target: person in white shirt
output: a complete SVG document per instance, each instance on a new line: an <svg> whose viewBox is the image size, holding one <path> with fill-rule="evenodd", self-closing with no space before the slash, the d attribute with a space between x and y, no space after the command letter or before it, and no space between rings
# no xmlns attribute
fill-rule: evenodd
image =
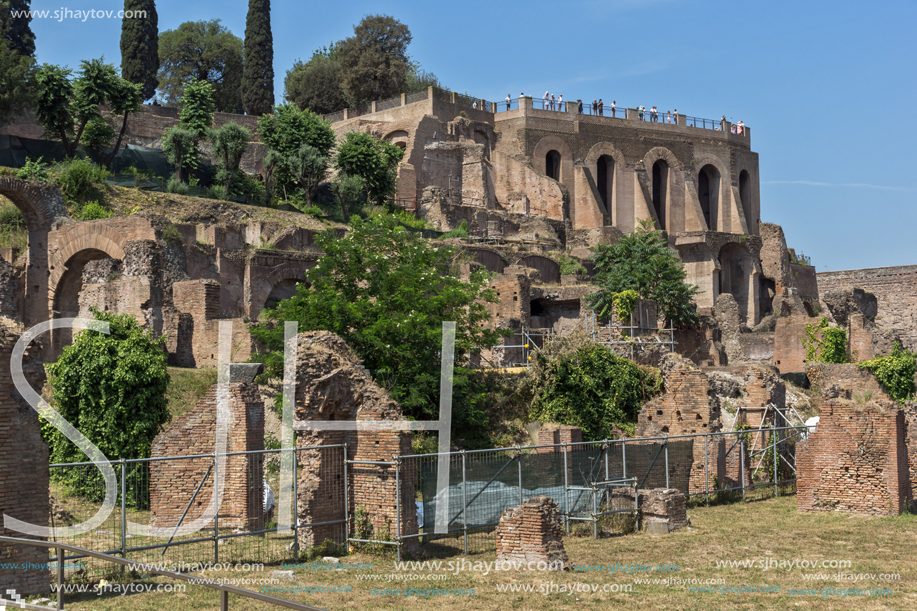
<svg viewBox="0 0 917 611"><path fill-rule="evenodd" d="M678 119L678 113L676 108L673 113L673 120L676 125L677 125Z"/></svg>
<svg viewBox="0 0 917 611"><path fill-rule="evenodd" d="M544 104L543 108L546 110L550 109L549 108L549 103L550 95L548 91L546 91L544 95Z"/></svg>
<svg viewBox="0 0 917 611"><path fill-rule="evenodd" d="M558 99L558 110L562 112L564 111L564 105L563 98L562 94L559 94Z"/></svg>
<svg viewBox="0 0 917 611"><path fill-rule="evenodd" d="M510 109L511 103L511 99L510 94L507 94L505 101L506 103L506 110L509 111Z"/></svg>
<svg viewBox="0 0 917 611"><path fill-rule="evenodd" d="M616 101L613 100L613 101L610 106L611 112L611 117L613 118L615 117L616 107Z"/></svg>

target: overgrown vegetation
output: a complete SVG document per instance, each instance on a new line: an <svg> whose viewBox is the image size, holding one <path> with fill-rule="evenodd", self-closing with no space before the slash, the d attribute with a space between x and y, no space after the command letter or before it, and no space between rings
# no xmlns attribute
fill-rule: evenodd
<svg viewBox="0 0 917 611"><path fill-rule="evenodd" d="M477 270L467 282L451 274L450 263L455 253L453 248L435 246L399 225L393 216L379 216L364 220L354 217L350 233L339 239L330 231L316 237L316 244L325 254L307 274L311 287L301 284L295 296L264 312L265 322L252 326L253 336L270 350L254 358L266 362L268 376L282 377L283 321L299 321L299 330L329 330L341 336L354 350L379 383L400 403L406 415L419 420L438 417L442 322L456 321L454 416L455 434L471 436L490 427L486 390L472 380L464 356L482 347L495 346L502 333L482 326L490 318L484 302L495 302L496 292L486 287L491 275L485 270Z"/></svg>
<svg viewBox="0 0 917 611"><path fill-rule="evenodd" d="M696 322L697 314L693 301L700 288L687 282L683 263L675 256L662 232L654 229L652 221L645 219L635 231L624 236L613 245L600 245L593 248L593 258L596 262L594 283L600 288L587 298L587 303L603 318L612 314L616 294L628 290L636 291L640 298L655 301L659 310L670 324L680 327Z"/></svg>
<svg viewBox="0 0 917 611"><path fill-rule="evenodd" d="M165 338L154 339L149 331L143 330L132 316L115 314L92 309L94 319L109 323L109 334L91 330L79 332L71 346L66 346L58 360L48 366L54 405L59 414L96 445L109 460L145 458L150 456L152 441L170 418L166 396L169 380L166 364L166 353L162 348ZM98 470L55 470L53 477L63 484L73 486L75 492L97 502L105 496L104 482ZM47 422L43 422L42 435L49 445L51 463L83 462L89 460L83 451ZM133 496L141 487L131 486L127 503L138 508L144 499ZM147 464L141 463L128 467L128 477L140 477Z"/></svg>
<svg viewBox="0 0 917 611"><path fill-rule="evenodd" d="M584 274L586 273L586 269L578 259L564 254L560 254L557 259L559 263L561 275L573 275Z"/></svg>
<svg viewBox="0 0 917 611"><path fill-rule="evenodd" d="M806 324L804 328L804 336L800 338L805 349L807 362L842 363L848 362L847 349L847 334L845 329L830 327L827 318L823 316L818 323Z"/></svg>
<svg viewBox="0 0 917 611"><path fill-rule="evenodd" d="M859 363L859 367L873 373L878 381L894 400L899 401L912 400L917 394L914 379L917 372L917 355L903 348L897 341L890 355L883 357L879 357Z"/></svg>
<svg viewBox="0 0 917 611"><path fill-rule="evenodd" d="M468 238L469 236L468 225L467 221L463 219L457 227L441 236L441 239L464 238Z"/></svg>
<svg viewBox="0 0 917 611"><path fill-rule="evenodd" d="M592 441L619 437L616 428L633 435L639 409L643 404L661 391L663 383L658 370L643 367L629 360L614 355L608 347L589 341L574 342L571 338L566 349L557 349L549 356L537 351L532 376L535 389L532 404L532 417L556 423L582 427L584 440Z"/></svg>

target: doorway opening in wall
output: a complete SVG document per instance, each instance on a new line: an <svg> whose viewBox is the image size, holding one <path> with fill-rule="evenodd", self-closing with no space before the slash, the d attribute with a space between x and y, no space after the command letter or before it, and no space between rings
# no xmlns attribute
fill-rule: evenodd
<svg viewBox="0 0 917 611"><path fill-rule="evenodd" d="M615 162L613 157L607 155L603 155L598 158L597 164L596 181L598 190L606 211L608 215L612 215L613 195Z"/></svg>
<svg viewBox="0 0 917 611"><path fill-rule="evenodd" d="M551 150L546 154L545 165L545 174L552 179L559 181L560 179L560 174L561 156L559 152L555 150Z"/></svg>
<svg viewBox="0 0 917 611"><path fill-rule="evenodd" d="M720 187L720 175L717 169L711 165L707 165L700 169L698 177L698 195L705 222L709 231L716 231L718 228L718 203Z"/></svg>
<svg viewBox="0 0 917 611"><path fill-rule="evenodd" d="M666 197L668 173L668 164L663 160L657 160L654 164L652 170L652 195L654 211L659 222L659 227L662 231L666 229Z"/></svg>
<svg viewBox="0 0 917 611"><path fill-rule="evenodd" d="M754 233L754 219L752 218L751 207L750 180L749 174L746 170L742 170L739 176L739 194L743 212L749 233Z"/></svg>
<svg viewBox="0 0 917 611"><path fill-rule="evenodd" d="M759 308L762 317L773 313L773 300L776 294L776 284L774 280L762 276L759 285Z"/></svg>

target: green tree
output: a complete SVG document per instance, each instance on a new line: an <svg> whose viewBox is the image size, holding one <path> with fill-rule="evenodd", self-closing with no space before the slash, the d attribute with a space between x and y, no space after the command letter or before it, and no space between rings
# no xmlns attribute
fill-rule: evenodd
<svg viewBox="0 0 917 611"><path fill-rule="evenodd" d="M600 245L592 249L596 272L593 282L600 288L586 298L588 306L596 310L601 317L607 317L613 312L616 294L629 290L636 291L640 298L652 300L669 323L680 327L697 321L697 315L693 302L694 296L700 292L697 286L687 283L683 264L669 247L666 239L661 232L653 228L652 221L643 220L635 231L624 236L612 245Z"/></svg>
<svg viewBox="0 0 917 611"><path fill-rule="evenodd" d="M11 50L25 57L34 57L35 49L35 37L30 27L31 16L28 11L30 10L30 0L0 0L0 31L2 35L1 40L5 40Z"/></svg>
<svg viewBox="0 0 917 611"><path fill-rule="evenodd" d="M320 151L305 142L296 152L287 157L285 162L287 170L304 195L307 207L312 205L316 188L324 179L328 166L328 158L322 155Z"/></svg>
<svg viewBox="0 0 917 611"><path fill-rule="evenodd" d="M218 129L213 131L210 138L213 152L218 159L221 166L221 181L224 186L225 193L228 194L236 177L246 146L251 139L250 131L234 122L230 121Z"/></svg>
<svg viewBox="0 0 917 611"><path fill-rule="evenodd" d="M29 56L24 55L13 49L9 41L0 39L0 126L4 125L8 120L31 108L34 102L33 88L35 75L35 60Z"/></svg>
<svg viewBox="0 0 917 611"><path fill-rule="evenodd" d="M246 22L244 49L244 67L242 81L242 102L246 113L250 115L262 115L270 112L274 104L273 46L270 17L270 0L249 0L249 7Z"/></svg>
<svg viewBox="0 0 917 611"><path fill-rule="evenodd" d="M339 54L339 59L343 72L343 88L358 103L391 97L404 91L408 73L412 67L407 52L407 48L412 38L409 28L394 18L384 15L368 15L354 29L354 35L342 42Z"/></svg>
<svg viewBox="0 0 917 611"><path fill-rule="evenodd" d="M274 113L261 116L258 122L258 131L267 150L264 163L268 177L269 193L276 188L295 189L304 186L298 183L299 178L294 170L299 163L296 158L301 154L304 144L315 149L320 157L328 158L335 143L335 135L329 124L311 110L301 110L291 103L285 103L274 108ZM311 199L312 193L306 195Z"/></svg>
<svg viewBox="0 0 917 611"><path fill-rule="evenodd" d="M51 377L53 402L58 412L102 451L109 460L146 458L150 456L152 441L170 419L165 393L169 383L164 346L165 338L154 339L149 331L144 331L131 315L118 315L93 309L94 318L109 323L109 334L88 330L80 332L71 346L67 346L58 360L47 366ZM81 462L89 460L85 454L56 429L44 427L52 462ZM98 472L94 471L90 482L79 482L81 491L92 490L95 496L104 496L104 487Z"/></svg>
<svg viewBox="0 0 917 611"><path fill-rule="evenodd" d="M343 73L339 62L334 58L316 51L308 62L304 63L298 60L294 64L292 69L288 71L284 82L285 88L284 99L295 104L301 109L308 109L319 114L331 113L348 107L351 102L342 85Z"/></svg>
<svg viewBox="0 0 917 611"><path fill-rule="evenodd" d="M46 137L60 139L68 156L74 155L81 141L85 127L92 120L101 117L100 107L107 104L124 112L126 122L128 113L139 108L140 86L130 83L119 77L113 65L104 63L104 58L81 61L81 69L76 79L71 80L71 70L44 63L37 71L35 81L38 89L36 114L39 122L45 129Z"/></svg>
<svg viewBox="0 0 917 611"><path fill-rule="evenodd" d="M214 85L214 100L216 108L221 112L242 113L241 88L243 61L243 41L223 26L218 18L210 21L184 22L177 29L164 31L159 38L159 97L164 104L176 106L181 103L185 85L193 80L204 80Z"/></svg>
<svg viewBox="0 0 917 611"><path fill-rule="evenodd" d="M183 168L186 167L187 160L196 155L197 147L197 139L195 134L190 130L178 127L174 127L166 131L162 139L162 149L164 154L169 161L175 168L175 179L180 182L183 178Z"/></svg>
<svg viewBox="0 0 917 611"><path fill-rule="evenodd" d="M561 424L582 427L584 440L590 441L615 438L615 427L633 435L639 409L648 400L662 390L662 380L657 371L642 367L627 359L614 355L608 347L591 342L579 346L574 350L547 357L538 351L533 372L535 387L532 413L533 417Z"/></svg>
<svg viewBox="0 0 917 611"><path fill-rule="evenodd" d="M353 216L351 232L340 238L328 231L317 236L317 244L324 253L317 266L306 273L311 286L300 285L296 295L262 314L269 321L253 326L252 333L269 351L256 357L266 363L268 376L282 376L283 328L279 321L299 321L299 330L329 330L339 335L353 348L380 383L387 388L409 416L416 418L435 418L438 411L442 321L456 321L456 419L467 424L487 418L485 408L465 399L462 394L468 374L464 355L479 348L496 345L501 332L483 326L490 317L484 302L496 302L496 291L486 288L490 275L484 270L474 271L468 281L463 281L450 271L455 249L435 246L401 227L394 216L384 215L363 220Z"/></svg>
<svg viewBox="0 0 917 611"><path fill-rule="evenodd" d="M335 158L334 165L339 171L349 175L361 177L364 183L369 200L380 205L389 202L396 192L397 167L404 153L403 149L392 143L365 132L348 132L338 147L338 153Z"/></svg>
<svg viewBox="0 0 917 611"><path fill-rule="evenodd" d="M193 79L186 84L183 99L183 103L179 118L181 127L192 131L198 140L206 140L212 127L215 104L213 99L214 87L206 80Z"/></svg>
<svg viewBox="0 0 917 611"><path fill-rule="evenodd" d="M159 47L158 18L154 0L125 0L124 10L126 15L129 10L132 15L144 14L145 17L123 18L120 46L122 55L121 68L121 76L130 82L141 85L141 96L143 100L154 98L158 84L157 73L159 69Z"/></svg>

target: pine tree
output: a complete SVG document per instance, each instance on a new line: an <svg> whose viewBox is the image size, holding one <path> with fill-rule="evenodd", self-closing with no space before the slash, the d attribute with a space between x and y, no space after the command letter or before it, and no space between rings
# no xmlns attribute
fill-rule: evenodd
<svg viewBox="0 0 917 611"><path fill-rule="evenodd" d="M250 115L260 115L270 112L274 104L274 84L272 36L270 22L270 0L250 0L247 17L244 44L244 62L242 84L242 100L245 111Z"/></svg>
<svg viewBox="0 0 917 611"><path fill-rule="evenodd" d="M131 82L142 85L142 95L144 100L152 98L158 85L157 72L159 68L158 34L158 18L154 0L125 0L125 14L145 14L145 17L124 18L122 22L121 48L122 56L121 69L123 78Z"/></svg>
<svg viewBox="0 0 917 611"><path fill-rule="evenodd" d="M8 49L15 51L24 56L34 57L35 49L35 37L30 28L31 17L25 13L30 10L30 0L0 0L0 34L8 43ZM15 11L17 16L12 16Z"/></svg>

